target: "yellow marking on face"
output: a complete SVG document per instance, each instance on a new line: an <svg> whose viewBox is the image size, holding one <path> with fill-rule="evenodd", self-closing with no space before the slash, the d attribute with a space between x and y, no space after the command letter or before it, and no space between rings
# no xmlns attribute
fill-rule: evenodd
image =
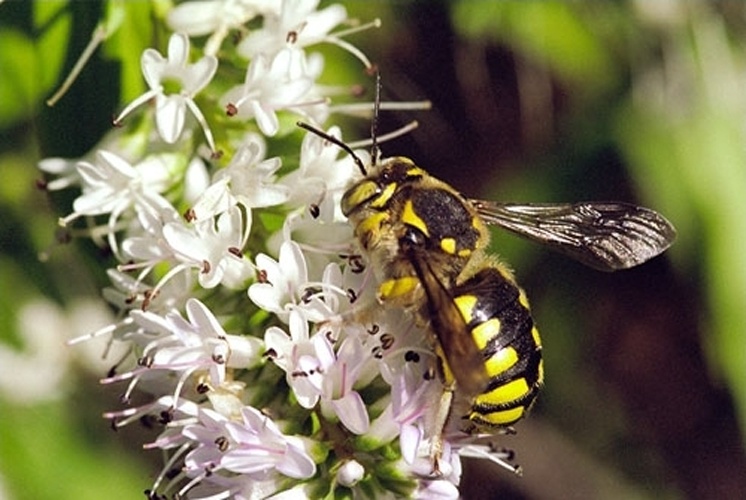
<svg viewBox="0 0 746 500"><path fill-rule="evenodd" d="M406 295L413 292L419 284L418 277L410 276L399 278L386 280L379 285L378 292L378 296L379 300L384 301Z"/></svg>
<svg viewBox="0 0 746 500"><path fill-rule="evenodd" d="M386 212L377 212L366 218L359 223L355 229L355 233L365 248L368 248L371 238L379 233L382 225L389 219L389 214Z"/></svg>
<svg viewBox="0 0 746 500"><path fill-rule="evenodd" d="M456 240L453 238L443 238L440 243L441 249L445 252L452 255L456 253Z"/></svg>
<svg viewBox="0 0 746 500"><path fill-rule="evenodd" d="M529 391L529 387L526 379L520 378L498 387L490 391L480 395L475 398L475 404L485 404L489 405L504 404L512 402L526 395Z"/></svg>
<svg viewBox="0 0 746 500"><path fill-rule="evenodd" d="M485 368L489 376L492 377L498 376L504 373L512 367L518 362L519 358L517 351L513 347L509 347L500 350L497 352L485 362Z"/></svg>
<svg viewBox="0 0 746 500"><path fill-rule="evenodd" d="M456 254L460 257L468 257L471 255L472 251L471 249L465 248L461 250Z"/></svg>
<svg viewBox="0 0 746 500"><path fill-rule="evenodd" d="M484 414L474 412L470 415L470 419L475 420L479 423L485 424L490 426L499 427L512 424L521 419L525 411L525 407L520 406L515 408L507 410L492 412L488 414Z"/></svg>
<svg viewBox="0 0 746 500"><path fill-rule="evenodd" d="M419 216L415 211L411 200L406 200L401 216L401 221L406 224L414 227L420 230L425 236L429 237L429 231L427 225Z"/></svg>
<svg viewBox="0 0 746 500"><path fill-rule="evenodd" d="M500 333L500 321L496 318L492 318L489 320L480 324L472 330L472 336L479 350L485 349L490 340L491 340Z"/></svg>
<svg viewBox="0 0 746 500"><path fill-rule="evenodd" d="M466 323L469 323L473 318L473 310L477 303L477 297L473 295L462 295L464 296L455 297L454 300L455 303Z"/></svg>
<svg viewBox="0 0 746 500"><path fill-rule="evenodd" d="M363 180L349 189L344 196L341 203L341 208L344 214L348 214L358 207L374 197L380 192L380 189L375 181L367 180Z"/></svg>
<svg viewBox="0 0 746 500"><path fill-rule="evenodd" d="M371 207L376 208L381 208L385 206L393 195L397 188L397 183L392 183L387 185L382 193L374 200L370 204Z"/></svg>

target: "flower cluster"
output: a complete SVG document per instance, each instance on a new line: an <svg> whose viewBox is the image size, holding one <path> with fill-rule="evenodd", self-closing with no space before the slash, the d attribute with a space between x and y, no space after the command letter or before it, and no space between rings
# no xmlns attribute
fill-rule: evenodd
<svg viewBox="0 0 746 500"><path fill-rule="evenodd" d="M74 161L52 158L41 161L49 189L81 188L70 213L60 220L71 233L85 235L111 250L110 284L103 296L121 312L118 322L73 342L104 335L129 347L129 357L119 360L102 382L122 389L123 409L106 414L116 427L142 421L161 430L146 447L166 450L168 461L148 493L155 499L168 495L208 498L324 497L344 490L371 497L386 495L456 496L461 464L447 441L437 476L430 464L428 423L443 387L432 374L436 361L423 328L402 310L375 307L375 277L358 251L352 229L339 211L339 201L350 181L360 174L351 159L316 134L304 135L292 123L300 118L340 138L340 130L326 122L345 106L332 103L340 88L319 84L325 60L311 48L322 43L335 45L371 68L367 58L344 38L358 29L340 4L320 9L316 0L223 0L185 2L174 7L165 18L172 31L165 56L153 48L142 53L141 69L149 90L126 106L115 120L117 125L87 157ZM229 32L245 33L247 24L253 27L237 44ZM242 82L230 81L235 74L246 74ZM191 37L205 42L193 48Z"/></svg>

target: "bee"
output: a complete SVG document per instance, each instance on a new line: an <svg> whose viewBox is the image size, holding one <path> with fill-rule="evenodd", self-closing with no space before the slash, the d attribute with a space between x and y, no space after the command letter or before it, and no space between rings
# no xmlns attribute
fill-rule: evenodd
<svg viewBox="0 0 746 500"><path fill-rule="evenodd" d="M543 385L542 344L524 292L517 284L511 271L488 251L491 224L550 247L598 270L611 271L634 267L665 251L675 239L675 229L663 216L652 210L623 202L586 202L562 204L519 204L470 199L404 157L390 157L377 164L374 126L372 164L366 167L346 144L307 124L298 125L334 143L352 156L364 176L345 191L340 208L353 226L357 240L380 283L377 294L380 303L410 309L432 330L434 350L439 359L443 392L431 432L431 456L435 473L442 448L442 433L455 407L454 394L466 402L460 416L464 432L513 433L513 425L527 414Z"/></svg>

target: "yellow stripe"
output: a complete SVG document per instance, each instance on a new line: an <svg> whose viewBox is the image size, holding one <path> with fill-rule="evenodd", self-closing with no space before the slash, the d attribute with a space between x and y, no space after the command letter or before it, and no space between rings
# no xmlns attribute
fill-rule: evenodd
<svg viewBox="0 0 746 500"><path fill-rule="evenodd" d="M534 341L537 346L541 346L542 345L539 333L537 328L534 326L532 329L532 337Z"/></svg>
<svg viewBox="0 0 746 500"><path fill-rule="evenodd" d="M488 374L491 378L501 375L517 363L519 359L517 351L513 347L508 347L500 350L488 359L485 364L485 368Z"/></svg>
<svg viewBox="0 0 746 500"><path fill-rule="evenodd" d="M421 231L425 236L429 237L429 231L425 222L417 215L415 211L411 200L406 200L401 216L401 221L406 224L415 227Z"/></svg>
<svg viewBox="0 0 746 500"><path fill-rule="evenodd" d="M472 336L480 351L481 350L485 349L490 340L491 340L500 333L500 321L496 318L492 318L487 321L480 324L472 330Z"/></svg>
<svg viewBox="0 0 746 500"><path fill-rule="evenodd" d="M473 316L472 312L477 303L477 297L473 295L462 295L464 296L455 297L454 300L455 303L466 323L468 323L472 320Z"/></svg>
<svg viewBox="0 0 746 500"><path fill-rule="evenodd" d="M482 424L483 425L498 427L510 425L521 419L525 411L525 407L521 406L512 409L494 412L484 415L473 411L470 415L470 419Z"/></svg>
<svg viewBox="0 0 746 500"><path fill-rule="evenodd" d="M519 303L527 309L530 309L530 307L527 296L526 295L524 290L520 289L519 290Z"/></svg>
<svg viewBox="0 0 746 500"><path fill-rule="evenodd" d="M520 378L498 387L491 391L480 395L475 398L475 404L497 405L510 403L526 395L529 391L529 387L525 378Z"/></svg>

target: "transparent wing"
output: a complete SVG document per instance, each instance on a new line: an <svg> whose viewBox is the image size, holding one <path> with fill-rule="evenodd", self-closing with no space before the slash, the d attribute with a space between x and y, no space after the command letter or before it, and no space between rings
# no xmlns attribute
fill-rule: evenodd
<svg viewBox="0 0 746 500"><path fill-rule="evenodd" d="M431 327L435 334L445 355L447 364L455 379L460 390L471 395L480 394L486 388L489 378L484 367L484 358L473 339L471 334L452 296L445 286L439 280L428 263L426 253L413 249L408 253L418 278L426 293L430 315Z"/></svg>
<svg viewBox="0 0 746 500"><path fill-rule="evenodd" d="M486 223L497 225L526 238L549 246L591 267L604 271L612 271L636 266L656 256L667 249L675 239L676 233L674 227L662 216L653 210L622 202L583 202L568 204L518 204L471 200L473 205Z"/></svg>

